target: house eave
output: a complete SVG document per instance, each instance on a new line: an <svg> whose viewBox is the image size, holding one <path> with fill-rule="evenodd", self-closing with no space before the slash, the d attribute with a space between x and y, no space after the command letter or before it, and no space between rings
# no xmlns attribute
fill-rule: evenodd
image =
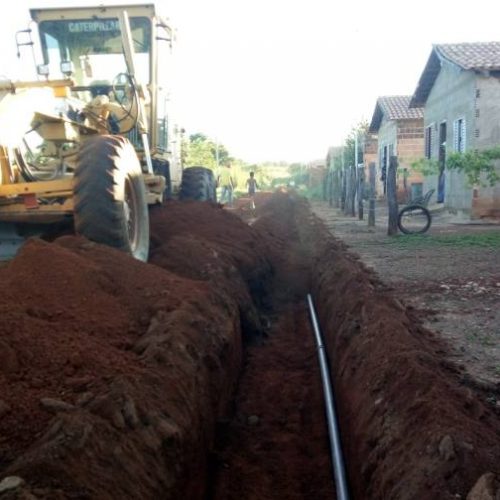
<svg viewBox="0 0 500 500"><path fill-rule="evenodd" d="M377 102L368 131L370 133L377 133L380 127L383 117L383 112L379 103Z"/></svg>
<svg viewBox="0 0 500 500"><path fill-rule="evenodd" d="M442 59L437 51L437 47L434 46L430 54L426 64L418 82L417 87L410 101L409 108L424 107L428 97L437 77L441 69L441 65Z"/></svg>

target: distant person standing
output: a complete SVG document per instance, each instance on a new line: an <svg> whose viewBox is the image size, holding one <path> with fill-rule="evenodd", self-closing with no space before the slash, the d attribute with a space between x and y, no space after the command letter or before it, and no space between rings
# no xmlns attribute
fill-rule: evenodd
<svg viewBox="0 0 500 500"><path fill-rule="evenodd" d="M256 191L259 187L257 182L254 176L254 172L250 172L250 177L247 179L246 184L248 187L248 194L251 199L251 207L253 211L255 209L254 196L256 192Z"/></svg>
<svg viewBox="0 0 500 500"><path fill-rule="evenodd" d="M231 164L229 163L223 167L220 173L219 178L219 184L222 188L222 190L220 202L223 203L225 202L227 197L229 206L233 206L233 191L235 184L231 169Z"/></svg>

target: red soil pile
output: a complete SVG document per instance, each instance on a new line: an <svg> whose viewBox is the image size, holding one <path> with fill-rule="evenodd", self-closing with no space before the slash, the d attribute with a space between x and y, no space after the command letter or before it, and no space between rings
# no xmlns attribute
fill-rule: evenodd
<svg viewBox="0 0 500 500"><path fill-rule="evenodd" d="M241 329L260 335L263 328L254 302L262 306L268 338L250 347L247 375L242 379L236 416L226 437L236 447L217 447L220 467L212 485L219 498L323 498L331 493L316 363L303 304L306 292L312 287L330 355L353 499L431 499L464 498L480 476L484 478L475 491L495 490L495 477L500 461L500 419L465 380L459 368L446 361L446 346L420 325L416 311L408 311L385 287L335 240L300 200L280 193L265 201L251 227L218 205L172 202L153 211L151 264L144 264L114 250L68 235L51 244L33 239L0 273L1 314L0 335L0 476L19 475L26 484L5 498L127 498L198 499L206 495L207 453L213 446L216 423L223 426L241 367ZM468 500L477 500L482 493L473 493Z"/></svg>
<svg viewBox="0 0 500 500"><path fill-rule="evenodd" d="M236 300L238 304L243 332L247 335L259 335L262 329L255 304L259 305L268 294L268 280L273 271L269 258L269 241L234 214L222 209L220 205L208 203L188 202L184 203L168 202L164 209L153 210L151 215L152 237L152 246L149 262L186 277L203 281L231 300Z"/></svg>
<svg viewBox="0 0 500 500"><path fill-rule="evenodd" d="M313 276L314 293L328 347L339 405L343 438L354 498L396 499L431 499L464 498L482 474L499 472L500 456L500 422L498 409L490 406L467 385L460 368L446 360L447 348L443 341L421 326L417 312L405 308L379 280L354 257L348 254L345 247L328 234L322 223L313 217L306 206L301 206L297 222L302 234L302 241L308 241L316 256ZM468 496L469 500L490 497Z"/></svg>
<svg viewBox="0 0 500 500"><path fill-rule="evenodd" d="M212 443L216 419L223 414L232 394L241 362L241 311L245 311L246 319L258 331L259 324L246 282L259 282L270 266L258 251L257 237L245 235L245 224L216 206L173 203L153 213L154 265L141 263L117 251L69 235L51 243L35 240L28 242L17 257L0 271L0 292L2 296L0 335L0 475L17 475L27 481L22 494L42 498L202 498L206 480L206 451ZM220 223L225 229L217 237ZM177 274L158 266L177 270Z"/></svg>
<svg viewBox="0 0 500 500"><path fill-rule="evenodd" d="M213 275L218 279L219 266L218 262L228 261L233 267L230 271L239 274L252 291L262 293L261 287L265 286L264 279L271 271L271 265L267 258L268 242L256 231L251 228L235 215L215 204L194 202L167 202L164 208L151 211L151 224L152 228L150 262L189 277L207 280L217 286L225 283L217 283ZM205 259L204 264L195 266L192 261L193 257ZM201 242L202 248L196 248L195 240Z"/></svg>
<svg viewBox="0 0 500 500"><path fill-rule="evenodd" d="M313 446L315 432L295 420L297 408L306 405L322 426L321 407L312 396L318 384L299 369L309 349L305 316L300 312L298 301L303 301L309 286L307 269L312 272L312 285L332 365L345 452L353 499L439 499L466 498L472 500L497 497L500 456L500 412L485 401L482 393L475 393L459 368L447 360L447 346L432 333L422 328L416 311L406 309L379 280L340 244L312 214L306 205L292 196L277 195L263 207L253 227L267 238L276 270L273 293L274 307L288 305L292 309L276 319L268 340L261 346L252 346L239 392L236 418L230 425L229 446L221 448L215 499L220 500L243 498L322 498L327 489L311 490L322 483L316 472L328 470L315 467L307 488L300 482L301 474L296 472L306 442L312 447L310 465L316 464L322 448ZM292 390L307 387L312 391L307 396L297 397ZM294 441L292 421L303 434L303 440ZM289 380L279 372L284 366L288 368ZM281 417L287 425L281 429L276 424ZM253 414L258 417L257 424L248 420ZM316 361L311 355L311 374ZM299 345L302 349L302 357L296 352ZM302 401L294 406L290 401ZM308 470L302 461L303 472Z"/></svg>

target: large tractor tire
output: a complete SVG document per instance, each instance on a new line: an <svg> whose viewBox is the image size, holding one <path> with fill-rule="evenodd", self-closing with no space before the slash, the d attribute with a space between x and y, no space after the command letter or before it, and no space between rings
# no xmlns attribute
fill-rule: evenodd
<svg viewBox="0 0 500 500"><path fill-rule="evenodd" d="M210 201L216 202L216 181L213 173L210 169L203 167L196 166L194 167L190 167L183 170L179 199L184 200Z"/></svg>
<svg viewBox="0 0 500 500"><path fill-rule="evenodd" d="M146 192L139 161L132 145L128 140L120 136L96 136L85 141L80 148L78 163L74 177L74 218L76 232L91 240L117 248L142 261L147 261L149 248L149 221Z"/></svg>

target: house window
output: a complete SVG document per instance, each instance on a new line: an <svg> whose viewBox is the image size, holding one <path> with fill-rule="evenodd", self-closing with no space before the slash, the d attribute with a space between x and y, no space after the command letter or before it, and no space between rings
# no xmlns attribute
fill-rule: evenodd
<svg viewBox="0 0 500 500"><path fill-rule="evenodd" d="M466 123L464 118L461 118L454 121L453 133L454 141L454 151L462 153L465 151L465 145Z"/></svg>
<svg viewBox="0 0 500 500"><path fill-rule="evenodd" d="M431 125L425 128L425 158L430 159L432 154L432 125Z"/></svg>

